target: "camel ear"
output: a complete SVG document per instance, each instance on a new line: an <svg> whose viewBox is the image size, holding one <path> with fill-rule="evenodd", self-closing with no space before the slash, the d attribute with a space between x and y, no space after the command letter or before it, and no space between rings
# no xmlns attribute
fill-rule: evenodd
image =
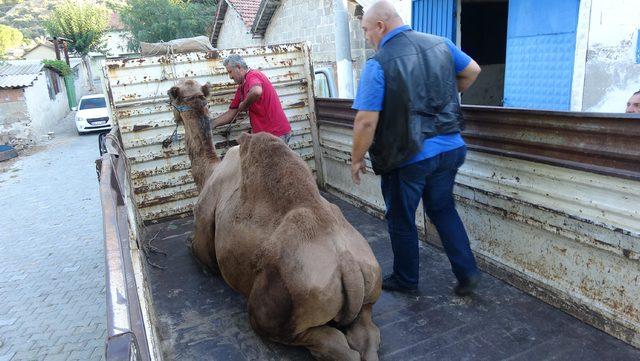
<svg viewBox="0 0 640 361"><path fill-rule="evenodd" d="M244 132L243 132L238 139L238 144L242 145L249 142L252 136L251 134Z"/></svg>
<svg viewBox="0 0 640 361"><path fill-rule="evenodd" d="M210 92L210 85L211 84L207 83L201 87L201 90L204 96L207 97L209 96Z"/></svg>
<svg viewBox="0 0 640 361"><path fill-rule="evenodd" d="M168 94L171 100L172 99L178 99L180 94L180 91L178 87L177 86L173 86L173 87L169 89Z"/></svg>

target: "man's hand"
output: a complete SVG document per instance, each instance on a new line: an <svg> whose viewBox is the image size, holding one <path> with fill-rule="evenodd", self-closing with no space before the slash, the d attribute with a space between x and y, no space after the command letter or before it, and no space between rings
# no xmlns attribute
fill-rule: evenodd
<svg viewBox="0 0 640 361"><path fill-rule="evenodd" d="M351 173L353 182L358 186L360 183L360 174L366 173L366 170L364 161L365 155L372 143L379 118L379 112L375 111L357 111L354 122L354 126L352 148L351 156L352 160Z"/></svg>
<svg viewBox="0 0 640 361"><path fill-rule="evenodd" d="M357 185L360 185L361 181L360 176L361 173L364 174L366 173L366 167L365 163L363 159L357 161L353 160L352 161L351 170L351 174L353 182Z"/></svg>
<svg viewBox="0 0 640 361"><path fill-rule="evenodd" d="M218 117L212 120L212 127L215 128L219 126L231 123L235 118L235 117L238 113L238 109L237 108L235 109L229 109L224 113Z"/></svg>

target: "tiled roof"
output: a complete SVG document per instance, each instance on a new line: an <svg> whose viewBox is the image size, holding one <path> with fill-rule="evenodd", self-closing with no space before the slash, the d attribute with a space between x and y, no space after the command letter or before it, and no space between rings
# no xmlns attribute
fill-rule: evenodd
<svg viewBox="0 0 640 361"><path fill-rule="evenodd" d="M259 0L227 0L230 5L239 13L242 19L246 26L250 29L252 26L260 5L261 1Z"/></svg>
<svg viewBox="0 0 640 361"><path fill-rule="evenodd" d="M0 88L20 88L30 86L42 70L44 66L39 60L36 61L23 60L19 61L12 61L0 63Z"/></svg>

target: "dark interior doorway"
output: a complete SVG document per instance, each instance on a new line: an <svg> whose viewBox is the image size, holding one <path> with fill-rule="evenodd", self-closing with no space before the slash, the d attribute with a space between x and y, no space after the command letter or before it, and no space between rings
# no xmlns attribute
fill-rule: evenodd
<svg viewBox="0 0 640 361"><path fill-rule="evenodd" d="M460 21L461 45L462 50L473 58L481 66L482 70L475 84L462 95L462 104L498 106L503 106L505 65L507 36L508 0L462 0Z"/></svg>

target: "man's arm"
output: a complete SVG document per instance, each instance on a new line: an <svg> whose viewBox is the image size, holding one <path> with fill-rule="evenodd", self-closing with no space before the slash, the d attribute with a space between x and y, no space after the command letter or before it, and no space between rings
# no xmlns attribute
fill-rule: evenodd
<svg viewBox="0 0 640 361"><path fill-rule="evenodd" d="M360 184L360 173L365 173L366 169L364 159L365 155L372 143L379 118L379 111L358 111L354 121L352 153L352 160L351 173L354 183L358 185Z"/></svg>
<svg viewBox="0 0 640 361"><path fill-rule="evenodd" d="M228 124L234 119L239 112L239 108L230 108L224 113L218 117L214 119L212 124L213 128L223 125Z"/></svg>
<svg viewBox="0 0 640 361"><path fill-rule="evenodd" d="M480 66L472 59L469 63L461 72L457 73L456 80L457 78L457 86L459 92L463 92L469 88L475 81L481 70Z"/></svg>
<svg viewBox="0 0 640 361"><path fill-rule="evenodd" d="M260 98L263 92L262 86L260 85L253 85L250 89L245 100L241 102L240 103L238 109L240 112L245 111L256 101Z"/></svg>

